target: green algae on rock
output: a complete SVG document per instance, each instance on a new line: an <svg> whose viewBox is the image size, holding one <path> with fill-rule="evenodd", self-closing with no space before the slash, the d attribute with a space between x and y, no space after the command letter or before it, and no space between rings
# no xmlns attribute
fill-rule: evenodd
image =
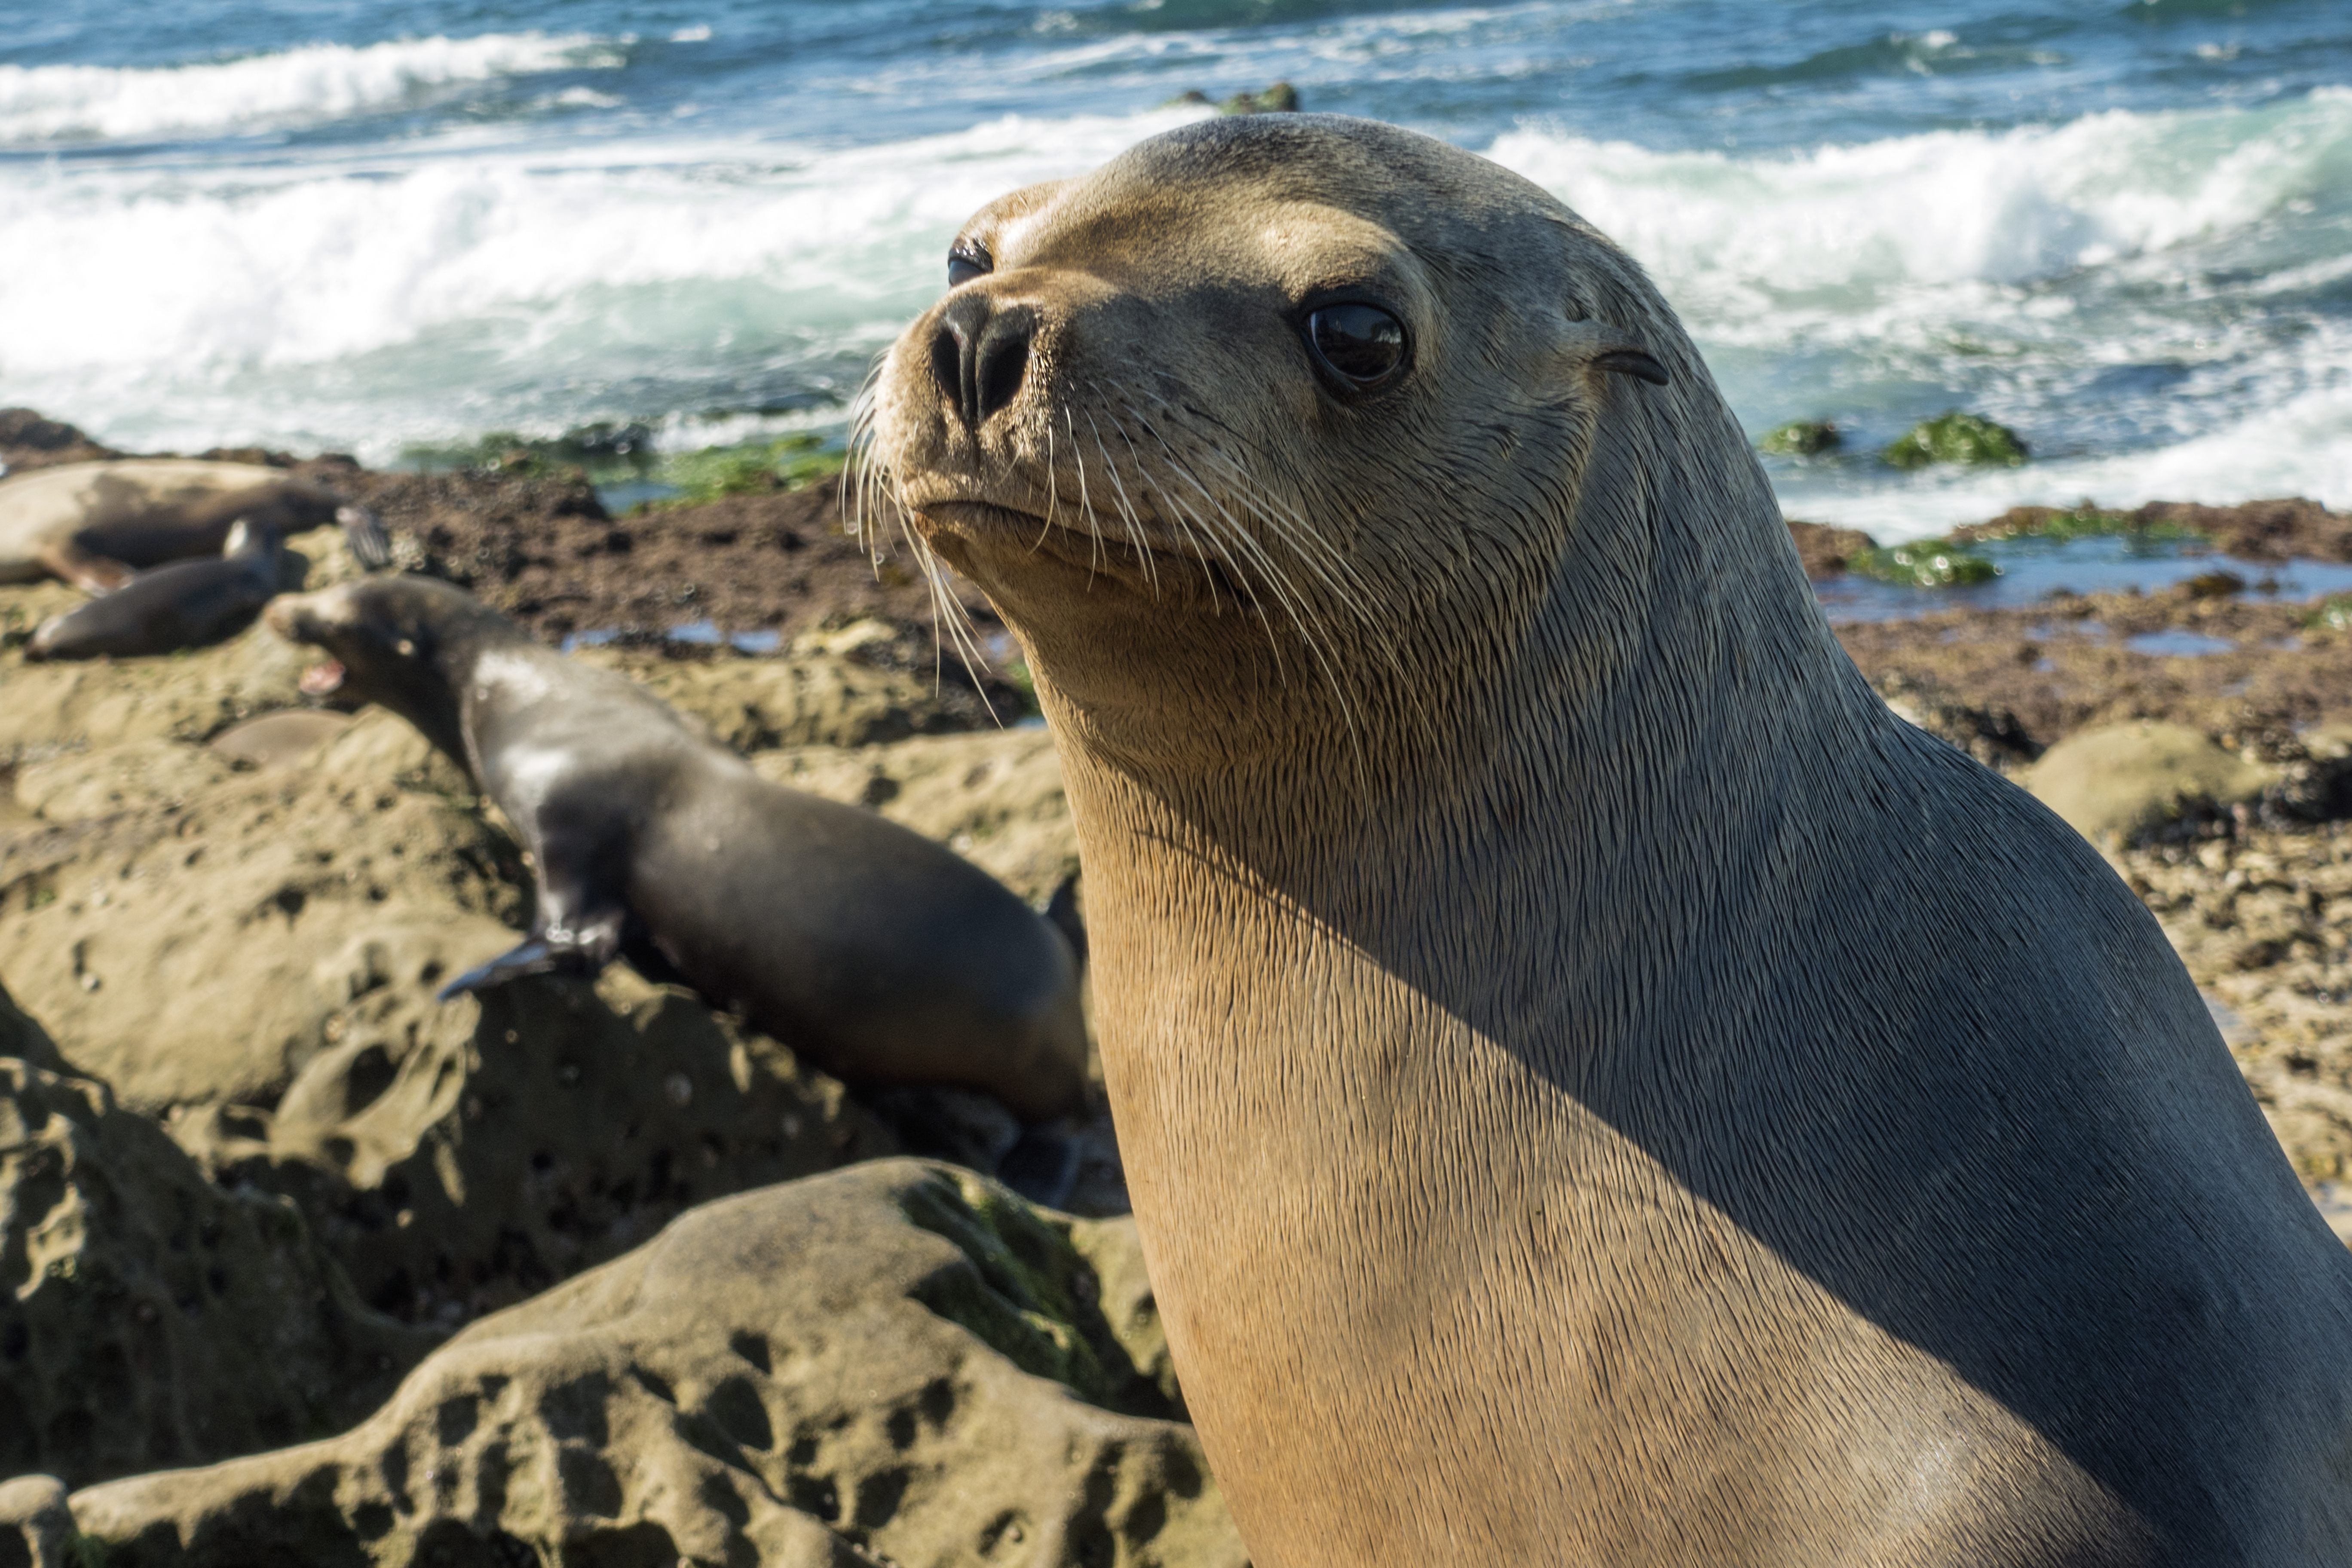
<svg viewBox="0 0 2352 1568"><path fill-rule="evenodd" d="M1843 443L1843 435L1835 422L1795 420L1775 426L1758 438L1757 448L1769 455L1801 457L1816 456L1840 449Z"/></svg>
<svg viewBox="0 0 2352 1568"><path fill-rule="evenodd" d="M2013 430L1977 415L1954 410L1920 423L1880 451L1881 460L1896 468L1912 469L1937 464L2018 467L2027 459L2028 447Z"/></svg>
<svg viewBox="0 0 2352 1568"><path fill-rule="evenodd" d="M1094 1259L1139 1251L1131 1222L1072 1223L948 1166L894 1159L705 1204L627 1256L467 1329L420 1365L381 1412L341 1437L195 1470L144 1476L77 1492L70 1503L86 1543L116 1568L293 1562L506 1563L519 1561L929 1568L1001 1561L1053 1568L1241 1568L1246 1558L1188 1425L1109 1407L1023 1365L929 1302L995 1297L1003 1313L1140 1375L1143 1361L1095 1307L1122 1273Z"/></svg>
<svg viewBox="0 0 2352 1568"><path fill-rule="evenodd" d="M1999 569L1990 560L1969 552L1948 539L1931 539L1860 551L1847 559L1846 569L1855 574L1905 586L1940 587L1987 582L1999 574Z"/></svg>

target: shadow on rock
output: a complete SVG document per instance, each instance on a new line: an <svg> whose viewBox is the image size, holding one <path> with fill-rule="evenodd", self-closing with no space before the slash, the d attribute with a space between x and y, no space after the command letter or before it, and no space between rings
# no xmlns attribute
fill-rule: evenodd
<svg viewBox="0 0 2352 1568"><path fill-rule="evenodd" d="M173 1130L222 1183L285 1194L298 1203L371 1304L403 1320L458 1322L503 1307L635 1247L685 1209L706 1199L897 1151L895 1141L832 1079L689 997L615 969L596 984L563 979L526 979L446 1009L474 1026L416 1037L398 1006L376 1021L355 1010L341 1039L307 1064L273 1111L226 1107L183 1119ZM440 971L432 932L383 932L346 953L348 984Z"/></svg>
<svg viewBox="0 0 2352 1568"><path fill-rule="evenodd" d="M0 1476L38 1469L81 1484L166 1464L194 1463L284 1444L340 1428L376 1406L439 1336L397 1323L363 1307L289 1202L258 1194L224 1193L152 1122L117 1107L105 1086L63 1072L42 1031L0 995Z"/></svg>
<svg viewBox="0 0 2352 1568"><path fill-rule="evenodd" d="M1190 1428L1174 1419L1153 1370L1164 1355L1130 1221L1082 1222L1031 1208L1000 1187L948 1167L893 1160L742 1194L698 1207L635 1253L467 1329L417 1369L382 1412L343 1437L214 1467L114 1482L72 1497L78 1528L110 1564L625 1563L805 1565L889 1563L917 1568L982 1563L1240 1567L1245 1558Z"/></svg>

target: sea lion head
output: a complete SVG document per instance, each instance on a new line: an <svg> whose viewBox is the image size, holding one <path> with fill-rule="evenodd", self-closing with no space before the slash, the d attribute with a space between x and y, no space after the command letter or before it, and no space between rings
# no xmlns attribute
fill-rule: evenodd
<svg viewBox="0 0 2352 1568"><path fill-rule="evenodd" d="M1723 591L1721 578L1761 565L1790 605L1803 595L1768 484L1689 339L1636 263L1543 190L1485 160L1423 135L1371 121L1314 115L1240 117L1196 123L1142 142L1090 174L1020 190L981 210L953 241L948 294L901 337L880 366L866 414L866 498L896 504L925 546L982 585L1021 637L1049 707L1103 745L1138 756L1181 743L1231 751L1399 723L1427 729L1431 682L1495 685L1537 640L1601 682L1660 597Z"/></svg>
<svg viewBox="0 0 2352 1568"><path fill-rule="evenodd" d="M401 714L456 758L466 756L458 725L459 687L471 658L487 647L514 640L520 634L512 622L453 584L415 574L362 578L308 594L280 595L271 601L261 617L273 632L289 641L319 647L329 657L302 675L303 691L341 704L378 703Z"/></svg>

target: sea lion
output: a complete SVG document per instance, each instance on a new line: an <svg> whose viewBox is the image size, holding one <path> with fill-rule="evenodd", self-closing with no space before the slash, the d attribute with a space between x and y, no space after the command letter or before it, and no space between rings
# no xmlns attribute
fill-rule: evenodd
<svg viewBox="0 0 2352 1568"><path fill-rule="evenodd" d="M210 644L245 626L279 589L281 548L275 530L241 517L231 525L220 556L207 560L179 561L137 574L122 585L71 611L44 620L26 644L26 658L37 660L152 655Z"/></svg>
<svg viewBox="0 0 2352 1568"><path fill-rule="evenodd" d="M497 800L530 852L538 890L533 923L523 943L451 984L445 996L533 973L594 973L618 954L653 979L680 979L854 1084L945 1084L985 1090L1033 1122L1061 1116L1081 1105L1088 1079L1076 965L1065 939L992 877L935 843L871 813L771 784L629 679L567 659L459 588L419 576L367 579L274 601L264 618L282 637L324 648L333 660L305 685L382 703L410 721Z"/></svg>
<svg viewBox="0 0 2352 1568"><path fill-rule="evenodd" d="M2352 1264L2299 1186L2157 922L2085 843L2019 789L1888 712L1843 654L1810 595L1768 481L1690 340L1639 266L1543 190L1462 150L1374 122L1305 115L1207 121L1146 141L1089 175L1013 193L975 216L950 252L950 290L889 351L861 417L868 492L896 500L927 547L981 585L1021 643L1061 757L1086 868L1100 1049L1149 1268L1191 1413L1259 1568L1376 1564L2317 1564L2352 1562Z"/></svg>
<svg viewBox="0 0 2352 1568"><path fill-rule="evenodd" d="M0 479L0 583L33 581L54 575L96 595L120 587L139 569L220 552L232 522L242 517L283 536L336 521L342 526L355 555L370 570L388 565L391 552L374 515L323 487L264 465L182 458L126 458L57 465Z"/></svg>

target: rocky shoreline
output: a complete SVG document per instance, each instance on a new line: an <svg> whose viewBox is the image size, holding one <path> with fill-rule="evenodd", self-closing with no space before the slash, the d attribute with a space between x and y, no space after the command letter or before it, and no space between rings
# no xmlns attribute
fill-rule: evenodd
<svg viewBox="0 0 2352 1568"><path fill-rule="evenodd" d="M257 626L214 647L150 660L28 665L25 637L79 595L49 584L0 587L0 1563L365 1563L1239 1564L1244 1558L1188 1425L1153 1309L1098 1083L1071 1212L1040 1210L991 1178L1015 1130L992 1101L942 1091L858 1095L689 994L614 967L594 983L541 979L441 1005L437 984L511 940L526 915L520 850L461 773L390 714L322 711L300 689L302 655ZM2352 616L2267 597L2241 582L1840 626L1848 651L1903 714L2053 799L2094 785L2109 855L2189 963L2297 1168L2325 1198L2352 1159ZM444 474L377 474L313 458L383 517L404 564L440 574L648 686L778 782L875 809L948 844L1034 900L1078 866L1049 739L989 718L1025 710L1020 680L936 679L929 591L841 532L834 487L776 488L614 519L580 476L529 461ZM2352 528L2333 513L2243 509L2191 521L2310 552ZM105 454L68 426L0 415L0 457L16 468ZM331 530L294 540L287 585L323 586L358 570ZM2140 651L2132 639L2171 630L2227 645L2197 657ZM1870 545L1798 531L1817 573Z"/></svg>

